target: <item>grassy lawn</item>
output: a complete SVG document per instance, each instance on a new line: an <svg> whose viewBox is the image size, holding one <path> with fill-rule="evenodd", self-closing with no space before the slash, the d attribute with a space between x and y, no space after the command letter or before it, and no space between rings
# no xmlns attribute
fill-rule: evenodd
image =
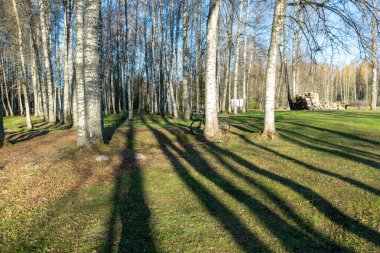
<svg viewBox="0 0 380 253"><path fill-rule="evenodd" d="M189 122L147 115L139 116L133 121L123 121L119 115L105 118L107 144L92 150L75 148L75 131L59 126L41 125L39 129L30 132L23 130L24 119L17 118L5 119L6 129L13 142L0 151L0 252L380 252L380 114L367 111L318 111L312 112L280 112L276 114L277 128L282 138L272 140L260 138L259 133L262 128L263 114L258 112L228 117L232 124L231 133L223 135L215 142L206 142L202 138L191 135L188 128ZM94 158L101 154L109 156L110 160L97 162Z"/></svg>

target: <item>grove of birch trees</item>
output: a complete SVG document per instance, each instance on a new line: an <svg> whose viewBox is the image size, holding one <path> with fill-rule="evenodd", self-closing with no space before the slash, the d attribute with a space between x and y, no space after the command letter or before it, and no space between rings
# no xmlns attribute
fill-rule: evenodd
<svg viewBox="0 0 380 253"><path fill-rule="evenodd" d="M206 111L206 135L214 136L217 129L217 114L221 112L237 114L254 109L265 109L264 135L275 135L275 109L288 109L290 98L299 93L310 91L319 93L322 102L340 101L357 106L368 107L375 110L378 98L378 58L377 47L379 16L376 0L277 0L273 1L251 0L29 0L0 1L0 143L4 141L3 116L25 115L27 128L33 129L32 115L50 123L62 122L78 129L78 146L91 146L103 143L103 115L122 113L130 121L139 113L169 115L189 120L193 112Z"/></svg>

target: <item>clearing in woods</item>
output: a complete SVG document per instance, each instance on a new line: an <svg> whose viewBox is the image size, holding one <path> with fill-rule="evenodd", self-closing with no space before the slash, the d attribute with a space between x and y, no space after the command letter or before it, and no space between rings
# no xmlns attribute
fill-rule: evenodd
<svg viewBox="0 0 380 253"><path fill-rule="evenodd" d="M278 112L276 120L281 138L273 140L258 138L258 133L262 128L263 114L258 112L229 117L232 124L231 133L224 135L217 142L206 142L190 134L187 122L147 115L141 116L133 121L124 121L118 116L106 117L106 135L108 144L93 150L76 148L76 131L35 121L38 129L28 133L22 126L24 120L19 118L5 118L5 125L9 142L0 152L0 252L250 252L380 252L380 114L366 111L321 111L317 112ZM107 155L109 160L95 161L99 155Z"/></svg>

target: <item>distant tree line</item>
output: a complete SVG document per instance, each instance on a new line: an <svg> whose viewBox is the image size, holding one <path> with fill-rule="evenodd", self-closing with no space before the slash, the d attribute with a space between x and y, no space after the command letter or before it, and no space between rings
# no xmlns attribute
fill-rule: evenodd
<svg viewBox="0 0 380 253"><path fill-rule="evenodd" d="M129 119L133 119L135 113L145 112L189 119L192 112L206 111L207 129L216 129L215 115L219 112L237 113L256 108L265 109L265 128L262 134L275 135L274 118L274 108L288 108L291 97L300 92L310 91L319 92L323 101L341 101L366 105L375 110L378 96L377 85L377 59L378 13L376 0L313 0L276 1L244 0L76 0L13 0L0 2L0 115L25 115L28 128L33 128L31 114L49 122L72 123L78 130L78 145L96 145L103 142L103 115L121 113ZM353 48L357 48L359 61L339 67L333 59ZM4 139L2 120L0 116L0 140Z"/></svg>

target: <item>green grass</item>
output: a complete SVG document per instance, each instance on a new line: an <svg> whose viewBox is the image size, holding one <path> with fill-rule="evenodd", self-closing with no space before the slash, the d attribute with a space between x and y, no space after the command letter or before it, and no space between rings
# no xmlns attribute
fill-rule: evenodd
<svg viewBox="0 0 380 253"><path fill-rule="evenodd" d="M263 114L258 112L228 117L233 125L230 134L222 135L217 142L207 142L190 134L187 122L146 115L141 116L130 123L119 116L106 117L105 122L109 144L94 150L76 150L69 156L54 162L55 166L42 171L41 177L25 182L17 180L4 180L0 192L5 197L0 199L0 252L230 252L380 252L380 113L364 111L318 111L312 112L280 112L276 113L277 129L281 137L273 140L259 138L259 133L262 128ZM94 162L93 156L103 153L112 157L110 162ZM139 161L135 157L135 152L143 153L148 159ZM30 201L37 195L47 200ZM17 120L12 118L12 124L17 125ZM56 183L49 186L51 179Z"/></svg>
<svg viewBox="0 0 380 253"><path fill-rule="evenodd" d="M4 124L5 132L8 133L18 132L23 131L27 131L25 117L15 116L13 117L4 117ZM32 117L33 124L40 123L42 122L36 117Z"/></svg>

